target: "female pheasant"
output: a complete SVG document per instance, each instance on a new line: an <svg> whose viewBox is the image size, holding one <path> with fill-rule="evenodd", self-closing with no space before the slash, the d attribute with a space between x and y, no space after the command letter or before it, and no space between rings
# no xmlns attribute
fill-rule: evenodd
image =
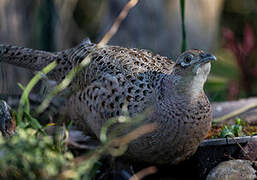
<svg viewBox="0 0 257 180"><path fill-rule="evenodd" d="M85 133L90 132L99 137L101 128L107 120L113 117L122 115L122 108L124 104L127 104L129 115L133 116L145 110L150 107L152 111L143 119L143 124L149 123L153 123L157 124L157 128L152 132L144 135L129 143L128 149L125 155L135 160L162 164L167 163L175 164L190 157L196 150L201 141L203 140L211 125L211 109L210 104L203 90L203 87L211 68L210 61L216 60L215 56L206 53L200 50L189 50L178 56L175 62L165 57L157 55L145 50L132 49L115 46L106 46L99 48L88 40L85 40L77 46L67 50L52 53L9 45L0 45L0 53L1 61L33 70L38 71L56 59L58 66L49 74L49 78L60 82L65 76L74 66L82 61L87 55L91 55L91 62L74 79L71 87L74 93L68 100L67 104L72 118Z"/></svg>

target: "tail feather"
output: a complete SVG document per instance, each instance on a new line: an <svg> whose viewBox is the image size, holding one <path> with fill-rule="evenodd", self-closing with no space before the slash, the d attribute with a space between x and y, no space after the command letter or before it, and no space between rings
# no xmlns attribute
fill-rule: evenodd
<svg viewBox="0 0 257 180"><path fill-rule="evenodd" d="M55 61L57 62L57 66L48 75L49 78L57 81L61 81L71 69L88 55L92 48L94 48L95 44L92 44L88 38L83 40L79 45L73 48L62 51L56 52L49 52L38 50L33 50L33 49L9 45L0 44L0 62L11 64L28 69L35 71L39 71L52 62Z"/></svg>
<svg viewBox="0 0 257 180"><path fill-rule="evenodd" d="M0 61L10 64L11 64L33 70L34 71L38 71L53 61L57 59L57 54L38 50L35 50L27 48L9 45L0 44Z"/></svg>

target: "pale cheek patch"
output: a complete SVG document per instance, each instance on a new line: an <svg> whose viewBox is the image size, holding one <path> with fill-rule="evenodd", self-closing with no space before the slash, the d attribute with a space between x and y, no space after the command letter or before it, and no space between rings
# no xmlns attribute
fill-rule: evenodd
<svg viewBox="0 0 257 180"><path fill-rule="evenodd" d="M201 64L194 65L196 66L193 68L193 73L195 73L197 75L201 74L206 75L208 75L210 71L210 65L211 67L210 63L209 63L202 65L202 68L201 66L200 68Z"/></svg>
<svg viewBox="0 0 257 180"><path fill-rule="evenodd" d="M211 65L212 64L208 63L204 65L202 69L203 69L203 73L206 75L208 75L210 73Z"/></svg>

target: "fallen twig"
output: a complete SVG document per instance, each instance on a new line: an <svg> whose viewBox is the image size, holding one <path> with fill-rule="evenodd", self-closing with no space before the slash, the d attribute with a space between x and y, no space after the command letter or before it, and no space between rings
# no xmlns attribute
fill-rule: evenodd
<svg viewBox="0 0 257 180"><path fill-rule="evenodd" d="M254 160L250 157L248 152L241 146L233 136L228 136L231 138L232 138L239 147L245 154L247 156L251 162L254 162Z"/></svg>

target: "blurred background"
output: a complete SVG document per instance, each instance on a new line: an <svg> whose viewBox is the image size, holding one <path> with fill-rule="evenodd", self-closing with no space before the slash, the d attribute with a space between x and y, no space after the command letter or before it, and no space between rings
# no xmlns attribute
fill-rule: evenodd
<svg viewBox="0 0 257 180"><path fill-rule="evenodd" d="M257 0L251 0L245 1L239 0L188 0L186 3L186 18L187 40L188 48L196 48L203 49L215 54L220 61L213 63L212 71L205 88L208 95L212 101L220 101L233 100L257 95ZM88 36L92 42L97 43L108 30L121 10L128 0L11 0L0 0L0 43L11 44L38 49L50 51L58 51L74 46ZM108 44L130 47L149 49L156 53L175 59L180 52L182 35L181 34L181 22L179 0L140 0L137 6L131 10L128 16L122 24L118 32ZM0 94L18 94L22 91L18 88L17 83L27 84L33 73L26 70L1 63L0 66Z"/></svg>

